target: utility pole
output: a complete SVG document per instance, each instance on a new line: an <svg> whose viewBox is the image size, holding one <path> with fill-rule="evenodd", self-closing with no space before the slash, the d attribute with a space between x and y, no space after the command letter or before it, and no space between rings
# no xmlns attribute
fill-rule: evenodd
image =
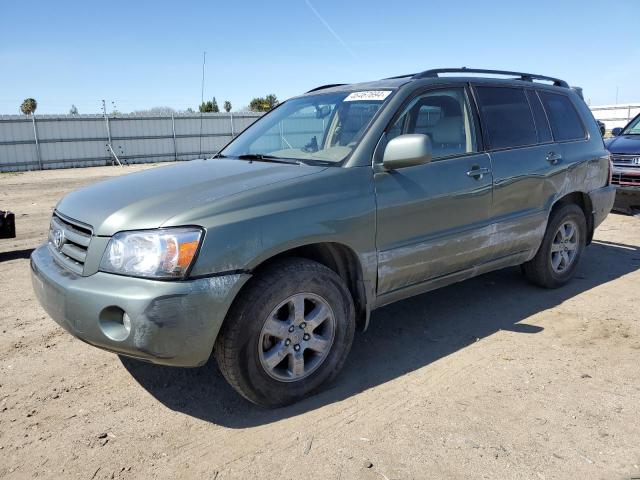
<svg viewBox="0 0 640 480"><path fill-rule="evenodd" d="M206 51L204 51L203 54L202 72L201 93L201 106L204 102L204 89L205 73L206 55ZM202 155L202 141L203 119L203 113L201 110L200 115L200 125L199 148L199 157L203 156Z"/></svg>
<svg viewBox="0 0 640 480"><path fill-rule="evenodd" d="M108 117L106 109L106 103L104 99L102 99L102 105L105 122L107 133L108 141L107 146L107 150L112 154L116 161L121 168L123 166L112 147L112 142L111 137L110 126Z"/></svg>
<svg viewBox="0 0 640 480"><path fill-rule="evenodd" d="M103 98L102 101L103 116L104 116L107 133L108 139L108 144L111 145L111 138L110 127L107 113L106 108L106 101Z"/></svg>

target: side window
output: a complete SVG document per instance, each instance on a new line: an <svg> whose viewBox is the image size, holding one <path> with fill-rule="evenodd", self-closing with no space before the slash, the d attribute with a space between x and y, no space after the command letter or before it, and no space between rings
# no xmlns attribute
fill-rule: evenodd
<svg viewBox="0 0 640 480"><path fill-rule="evenodd" d="M532 113L523 89L510 87L476 87L480 111L487 131L489 144L491 149L496 149L527 146L537 144L537 134Z"/></svg>
<svg viewBox="0 0 640 480"><path fill-rule="evenodd" d="M400 135L416 133L427 135L431 140L434 159L477 151L476 146L475 134L465 93L463 88L430 91L413 99L387 132L387 139L390 140Z"/></svg>
<svg viewBox="0 0 640 480"><path fill-rule="evenodd" d="M552 136L548 120L539 98L535 91L531 90L527 90L526 92L535 120L538 137L538 143L546 143L552 141Z"/></svg>
<svg viewBox="0 0 640 480"><path fill-rule="evenodd" d="M579 116L571 101L567 96L544 91L540 91L540 96L550 122L554 137L556 141L560 141L577 140L586 138L586 134Z"/></svg>

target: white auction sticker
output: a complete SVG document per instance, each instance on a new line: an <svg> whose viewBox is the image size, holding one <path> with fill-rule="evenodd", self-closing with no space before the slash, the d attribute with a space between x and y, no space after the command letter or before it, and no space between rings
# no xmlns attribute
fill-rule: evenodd
<svg viewBox="0 0 640 480"><path fill-rule="evenodd" d="M367 101L376 100L380 101L386 99L391 92L390 90L378 90L376 91L367 91L353 92L348 95L344 100L345 102L352 101Z"/></svg>

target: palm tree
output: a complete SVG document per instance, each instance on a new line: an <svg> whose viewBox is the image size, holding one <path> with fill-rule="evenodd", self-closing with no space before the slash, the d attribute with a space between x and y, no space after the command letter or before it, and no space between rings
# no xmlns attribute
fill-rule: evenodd
<svg viewBox="0 0 640 480"><path fill-rule="evenodd" d="M231 102L227 100L227 101L224 102L224 109L227 113L231 111L232 107L232 106Z"/></svg>
<svg viewBox="0 0 640 480"><path fill-rule="evenodd" d="M34 113L37 107L37 102L35 99L31 98L26 98L22 103L20 107L21 112L26 115L30 115Z"/></svg>

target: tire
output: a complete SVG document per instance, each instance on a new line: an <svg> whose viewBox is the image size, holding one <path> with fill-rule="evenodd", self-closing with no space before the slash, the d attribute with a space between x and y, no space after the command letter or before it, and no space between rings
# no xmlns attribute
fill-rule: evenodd
<svg viewBox="0 0 640 480"><path fill-rule="evenodd" d="M248 400L261 406L271 408L288 405L304 398L335 378L343 366L351 347L355 329L355 319L353 299L341 278L332 270L319 263L300 258L289 258L274 263L255 275L234 302L214 346L214 353L221 372L232 387Z"/></svg>
<svg viewBox="0 0 640 480"><path fill-rule="evenodd" d="M586 220L582 210L577 204L567 204L552 212L540 247L534 258L522 265L522 270L525 276L534 284L547 288L557 288L567 283L574 274L586 244L587 232ZM573 225L576 231L577 238L573 241L569 238L565 242L562 237L569 237L567 225ZM575 243L575 250L570 249Z"/></svg>

